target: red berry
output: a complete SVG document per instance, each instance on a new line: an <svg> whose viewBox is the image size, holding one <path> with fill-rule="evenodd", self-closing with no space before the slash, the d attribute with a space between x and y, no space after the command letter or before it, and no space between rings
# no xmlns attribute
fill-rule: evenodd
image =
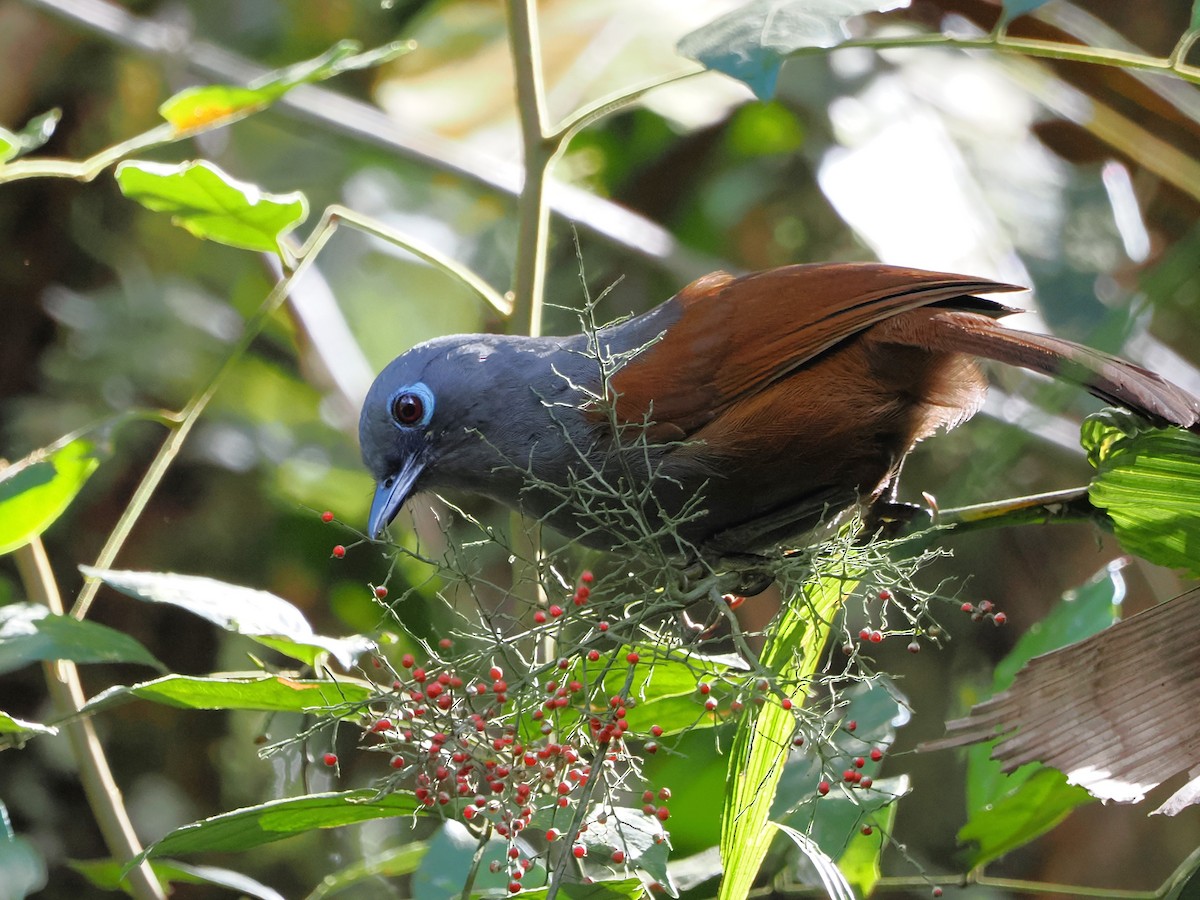
<svg viewBox="0 0 1200 900"><path fill-rule="evenodd" d="M537 610L534 615L534 619L535 623L540 624L545 623L547 619L545 612L541 610Z"/></svg>
<svg viewBox="0 0 1200 900"><path fill-rule="evenodd" d="M493 681L501 679L503 676L503 670L497 666L492 666L489 671L489 675Z"/></svg>
<svg viewBox="0 0 1200 900"><path fill-rule="evenodd" d="M388 718L382 718L375 722L371 729L371 731L376 733L386 731L392 729L392 724Z"/></svg>
<svg viewBox="0 0 1200 900"><path fill-rule="evenodd" d="M554 604L549 607L549 612L550 616L556 618L562 615L564 610L560 605Z"/></svg>
<svg viewBox="0 0 1200 900"><path fill-rule="evenodd" d="M609 623L605 621L598 622L598 628L601 632L605 632L610 628Z"/></svg>
<svg viewBox="0 0 1200 900"><path fill-rule="evenodd" d="M587 657L588 660L594 662L599 660L600 656L599 651L593 649L588 652Z"/></svg>
<svg viewBox="0 0 1200 900"><path fill-rule="evenodd" d="M650 754L656 754L659 747L658 743L653 741L645 743L644 747L645 751Z"/></svg>
<svg viewBox="0 0 1200 900"><path fill-rule="evenodd" d="M631 652L626 656L626 660L629 664L634 665L638 663L640 658L636 652Z"/></svg>
<svg viewBox="0 0 1200 900"><path fill-rule="evenodd" d="M846 730L850 732L854 732L857 728L857 724L856 720L850 720L846 725Z"/></svg>
<svg viewBox="0 0 1200 900"><path fill-rule="evenodd" d="M864 789L869 789L873 785L873 779L869 776L865 776L858 782L860 787Z"/></svg>
<svg viewBox="0 0 1200 900"><path fill-rule="evenodd" d="M557 829L551 828L546 833L545 838L547 842L553 842L561 836L561 832Z"/></svg>
<svg viewBox="0 0 1200 900"><path fill-rule="evenodd" d="M658 798L661 800L666 801L670 799L672 795L670 789L664 786L658 790Z"/></svg>
<svg viewBox="0 0 1200 900"><path fill-rule="evenodd" d="M920 652L922 646L915 640L907 644L907 650L911 653L915 654Z"/></svg>
<svg viewBox="0 0 1200 900"><path fill-rule="evenodd" d="M869 755L872 761L876 761L877 762L881 760L883 756L882 750L878 748L871 748Z"/></svg>
<svg viewBox="0 0 1200 900"><path fill-rule="evenodd" d="M323 759L324 764L329 767L335 767L338 763L338 757L335 753L329 752L324 754Z"/></svg>
<svg viewBox="0 0 1200 900"><path fill-rule="evenodd" d="M332 557L340 559L344 557L346 553L346 548L342 545L339 544L334 546L332 550Z"/></svg>
<svg viewBox="0 0 1200 900"><path fill-rule="evenodd" d="M988 613L992 611L995 605L990 601L985 600L980 602L978 606L978 610L983 613Z"/></svg>
<svg viewBox="0 0 1200 900"><path fill-rule="evenodd" d="M401 658L401 664L403 668L412 668L415 664L415 659L412 654L406 653Z"/></svg>
<svg viewBox="0 0 1200 900"><path fill-rule="evenodd" d="M862 628L859 633L859 638L865 641L870 640L872 633L871 629L867 628Z"/></svg>
<svg viewBox="0 0 1200 900"><path fill-rule="evenodd" d="M572 847L572 853L575 858L581 859L587 856L587 849L585 845L577 844Z"/></svg>
<svg viewBox="0 0 1200 900"><path fill-rule="evenodd" d="M962 612L967 613L973 613L975 609L973 605L967 602L962 603L960 608Z"/></svg>
<svg viewBox="0 0 1200 900"><path fill-rule="evenodd" d="M933 887L931 894L933 898L939 898L943 896L943 889L940 887Z"/></svg>
<svg viewBox="0 0 1200 900"><path fill-rule="evenodd" d="M705 701L705 709L709 711L713 711L717 708L718 704L717 699L710 697Z"/></svg>
<svg viewBox="0 0 1200 900"><path fill-rule="evenodd" d="M577 605L580 605L590 597L590 590L586 585L581 585L576 589L575 596L575 601Z"/></svg>
<svg viewBox="0 0 1200 900"><path fill-rule="evenodd" d="M830 782L826 780L822 780L817 787L817 791L822 797L828 794L831 788Z"/></svg>
<svg viewBox="0 0 1200 900"><path fill-rule="evenodd" d="M893 598L891 592L887 589L882 589L878 592L878 596L881 601L888 601Z"/></svg>
<svg viewBox="0 0 1200 900"><path fill-rule="evenodd" d="M661 737L663 733L663 730L661 726L657 724L651 725L650 732L654 737Z"/></svg>
<svg viewBox="0 0 1200 900"><path fill-rule="evenodd" d="M868 825L864 825L861 829L861 833L868 836L872 834L873 830L872 826Z"/></svg>
<svg viewBox="0 0 1200 900"><path fill-rule="evenodd" d="M884 640L884 635L879 630L875 630L871 632L869 639L871 643L880 643Z"/></svg>
<svg viewBox="0 0 1200 900"><path fill-rule="evenodd" d="M743 596L728 594L723 597L730 610L735 610L745 603L746 598Z"/></svg>
<svg viewBox="0 0 1200 900"><path fill-rule="evenodd" d="M660 821L666 821L670 815L669 809L665 806L659 806L655 814Z"/></svg>
<svg viewBox="0 0 1200 900"><path fill-rule="evenodd" d="M581 575L580 580L586 584L590 584L594 581L594 577L593 573L589 570L584 570Z"/></svg>
<svg viewBox="0 0 1200 900"><path fill-rule="evenodd" d="M376 586L374 589L374 595L379 599L384 599L388 594L388 588L384 586Z"/></svg>
<svg viewBox="0 0 1200 900"><path fill-rule="evenodd" d="M626 857L624 852L619 849L613 851L612 855L612 859L614 863L620 864L624 862Z"/></svg>
<svg viewBox="0 0 1200 900"><path fill-rule="evenodd" d="M793 706L793 702L790 698L784 697L781 701L781 707L785 710L790 710Z"/></svg>
<svg viewBox="0 0 1200 900"><path fill-rule="evenodd" d="M995 625L1000 626L1004 625L1007 620L1007 615L1003 612L996 612L993 617L993 621Z"/></svg>
<svg viewBox="0 0 1200 900"><path fill-rule="evenodd" d="M514 894L520 892L521 888L519 881L514 880L509 883L508 888L509 892Z"/></svg>
<svg viewBox="0 0 1200 900"><path fill-rule="evenodd" d="M390 761L390 766L394 769L398 770L403 768L405 764L403 757L399 755L395 755Z"/></svg>
<svg viewBox="0 0 1200 900"><path fill-rule="evenodd" d="M702 682L698 684L698 691L703 695L708 695L711 691L711 685L706 682Z"/></svg>
<svg viewBox="0 0 1200 900"><path fill-rule="evenodd" d="M794 738L792 743L794 747L798 748L803 746L805 741L804 736L798 736Z"/></svg>
<svg viewBox="0 0 1200 900"><path fill-rule="evenodd" d="M332 522L334 518L334 514L330 511L326 511L322 512L321 516L321 520L326 523Z"/></svg>

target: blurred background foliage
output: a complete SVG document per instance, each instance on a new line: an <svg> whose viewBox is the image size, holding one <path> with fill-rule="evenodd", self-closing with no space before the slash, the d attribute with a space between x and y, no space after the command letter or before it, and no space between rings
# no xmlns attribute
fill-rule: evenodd
<svg viewBox="0 0 1200 900"><path fill-rule="evenodd" d="M649 94L643 103L582 132L557 166L549 291L548 333L574 331L582 291L571 231L577 229L587 284L606 318L649 308L713 267L746 270L800 261L871 258L1032 284L1023 323L1136 358L1193 390L1200 390L1200 92L1190 84L1108 68L932 48L882 52L851 49L789 61L774 101L755 102L745 87L711 72ZM270 68L315 55L343 37L370 45L415 37L419 50L381 69L352 73L227 129L149 155L165 162L200 156L269 191L303 190L316 210L336 201L423 238L506 289L511 280L519 145L502 5L488 0L326 0L68 2L0 0L0 123L12 129L53 106L64 118L44 153L79 159L157 124L157 104L187 84L245 79L248 60ZM202 574L272 591L299 605L323 634L372 631L380 622L367 585L387 578L388 562L366 544L333 561L329 548L354 536L319 521L325 507L354 528L364 522L372 485L358 465L351 403L374 371L412 344L439 334L505 327L451 278L395 248L343 229L319 259L320 278L337 303L316 326L352 337L333 373L310 352L314 325L281 313L237 367L155 497L118 565ZM0 455L16 459L72 430L136 406L178 408L206 380L274 280L269 264L249 253L199 241L121 196L109 173L89 184L33 179L0 187ZM925 575L1008 612L1006 629L948 620L949 647L914 657L886 644L877 655L912 700L916 716L897 738L900 751L935 736L990 680L991 665L1022 631L1119 553L1114 542L1083 525L971 535ZM144 840L203 815L330 783L331 775L294 757L258 760L257 741L286 734L297 723L242 714L186 713L138 702L103 716L98 724ZM928 490L944 507L1078 485L1088 477L1074 423L1095 405L1081 393L1005 371L982 417L920 449L905 469L906 500ZM677 39L736 5L726 0L548 0L539 6L550 112L556 118L614 91L689 68L673 51ZM1155 885L1200 842L1200 813L1148 820L1143 809L1089 805L991 871L1028 878L1135 889ZM55 869L46 898L78 896L82 882L61 864L104 854L62 745L45 737L0 758L0 800ZM162 437L157 426L143 422L117 431L112 455L45 541L64 590L74 592ZM1061 37L1166 55L1189 23L1188 1L1052 0L1035 18L1017 19L1010 33ZM962 865L953 838L963 816L961 761L950 755L893 754L885 771L911 773L916 790L900 807L896 830L910 856L940 871ZM219 639L187 615L102 594L93 618L130 632L179 673L247 668L247 644ZM230 863L297 897L346 859L408 839L408 827L391 822L275 844ZM988 30L1000 8L990 0L915 0L893 26ZM1186 588L1177 574L1136 561L1124 571L1131 613ZM37 720L46 702L38 670L26 669L0 681L0 709ZM700 736L688 775L698 785L721 783L724 765ZM399 612L416 635L438 628L437 605L414 600ZM145 674L116 666L84 669L89 693ZM341 784L367 783L376 773L347 754ZM11 562L0 559L0 599L22 595ZM380 879L354 896L404 896L406 885ZM704 834L692 835L679 825L680 849L702 850ZM506 513L471 507L506 524Z"/></svg>

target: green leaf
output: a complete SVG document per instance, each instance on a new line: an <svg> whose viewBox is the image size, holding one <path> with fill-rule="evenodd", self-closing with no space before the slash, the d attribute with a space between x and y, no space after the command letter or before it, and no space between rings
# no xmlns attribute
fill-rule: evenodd
<svg viewBox="0 0 1200 900"><path fill-rule="evenodd" d="M1089 487L1089 498L1094 505L1105 510L1113 523L1115 535L1125 549L1158 564L1200 574L1200 436L1178 428L1155 429L1127 414L1108 411L1087 418L1080 438L1097 473Z"/></svg>
<svg viewBox="0 0 1200 900"><path fill-rule="evenodd" d="M231 673L211 676L168 675L162 678L129 686L116 686L98 694L85 705L84 710L92 713L136 699L141 699L179 708L212 710L233 709L298 712L319 714L330 711L344 711L349 714L377 693L369 683L346 679L336 681L292 678L272 675Z"/></svg>
<svg viewBox="0 0 1200 900"><path fill-rule="evenodd" d="M0 896L7 900L20 900L43 889L48 883L47 867L43 858L34 845L26 839L15 834L6 807L0 802Z"/></svg>
<svg viewBox="0 0 1200 900"><path fill-rule="evenodd" d="M413 873L426 853L429 845L425 840L403 844L354 862L347 866L326 876L307 896L305 900L320 900L337 894L365 880L382 877L393 878Z"/></svg>
<svg viewBox="0 0 1200 900"><path fill-rule="evenodd" d="M1189 30L1200 30L1200 0L1195 0L1192 11Z"/></svg>
<svg viewBox="0 0 1200 900"><path fill-rule="evenodd" d="M412 878L411 893L412 900L439 900L460 895L481 840L456 821L447 821L442 826L428 843L428 848ZM485 843L480 864L477 870L472 896L505 895L510 879L506 871L509 863L507 852L509 845L507 841L494 837ZM545 880L545 866L539 860L525 876L532 884Z"/></svg>
<svg viewBox="0 0 1200 900"><path fill-rule="evenodd" d="M124 594L148 602L169 604L189 611L228 631L244 635L311 665L320 652L328 653L348 670L360 655L374 649L375 643L364 637L333 638L315 634L300 610L276 595L203 577L176 574L104 570L81 566L84 575L99 579Z"/></svg>
<svg viewBox="0 0 1200 900"><path fill-rule="evenodd" d="M866 897L872 893L881 876L880 863L884 847L887 843L886 836L893 833L897 807L894 802L890 802L868 815L864 814L865 821L876 829L872 835L863 834L860 830L856 830L838 861L838 867L859 896ZM885 789L894 793L896 798L908 792L907 775L894 779L883 779L874 783L874 791Z"/></svg>
<svg viewBox="0 0 1200 900"><path fill-rule="evenodd" d="M970 858L970 867L981 866L1028 842L1058 824L1071 810L1094 799L1082 786L1068 785L1064 773L1035 763L1021 768L1030 770L1017 785L972 815L956 836L960 842L974 842L976 846ZM973 748L970 762L975 763L979 751L987 752L987 748ZM1018 770L1013 776L1021 776L1023 770Z"/></svg>
<svg viewBox="0 0 1200 900"><path fill-rule="evenodd" d="M788 826L776 823L775 827L793 841L815 871L827 897L831 900L854 900L854 894L844 876L830 857L809 837L802 832Z"/></svg>
<svg viewBox="0 0 1200 900"><path fill-rule="evenodd" d="M973 747L969 750L966 785L968 820L957 835L960 842L976 842L970 865L982 865L1029 841L1056 825L1070 810L1093 799L1084 788L1067 784L1065 774L1033 762L1006 776L999 762L989 758L995 741ZM1115 621L1125 586L1117 563L1078 590L1066 595L1047 617L1024 634L1010 653L998 665L994 675L993 694L1008 688L1021 667L1032 658L1096 634Z"/></svg>
<svg viewBox="0 0 1200 900"><path fill-rule="evenodd" d="M380 798L372 789L344 792L312 794L273 801L232 811L195 822L177 829L147 848L139 858L152 858L201 852L239 852L313 830L339 827L377 819L411 816L417 807L412 796L394 793Z"/></svg>
<svg viewBox="0 0 1200 900"><path fill-rule="evenodd" d="M244 896L265 900L285 900L278 892L243 874L226 869L210 866L193 866L171 860L160 860L150 863L155 876L164 887L176 884L206 884L226 888ZM71 868L80 874L96 887L108 891L124 891L131 893L130 881L125 874L127 869L125 865L114 860L75 860L68 863Z"/></svg>
<svg viewBox="0 0 1200 900"><path fill-rule="evenodd" d="M179 130L187 130L242 117L270 105L298 85L325 80L343 72L382 64L410 51L415 45L412 41L394 42L366 52L359 52L362 46L357 42L344 39L319 56L267 74L247 87L212 85L188 88L172 96L159 107L160 115Z"/></svg>
<svg viewBox="0 0 1200 900"><path fill-rule="evenodd" d="M614 806L605 808L605 822L601 822L594 816L590 816L587 828L579 840L587 849L588 854L583 865L585 874L598 882L612 873L611 857L614 851L619 850L625 853L624 866L632 870L643 872L662 885L669 896L679 896L667 867L669 844L661 822L655 817L646 815L641 809Z"/></svg>
<svg viewBox="0 0 1200 900"><path fill-rule="evenodd" d="M308 216L308 202L302 193L272 194L261 191L256 186L237 181L208 161L193 161L172 165L138 161L126 161L117 166L115 175L123 194L154 211L171 213L173 222L197 237L240 248L275 253L279 253L279 239Z"/></svg>
<svg viewBox="0 0 1200 900"><path fill-rule="evenodd" d="M53 134L61 118L61 109L55 108L30 120L23 128L16 133L0 127L0 165L33 151L46 143Z"/></svg>
<svg viewBox="0 0 1200 900"><path fill-rule="evenodd" d="M1176 870L1163 886L1163 900L1192 900L1200 895L1200 847L1192 852Z"/></svg>
<svg viewBox="0 0 1200 900"><path fill-rule="evenodd" d="M22 740L26 737L42 734L53 735L58 733L58 729L54 727L18 719L0 710L0 734L7 735L18 735L18 740Z"/></svg>
<svg viewBox="0 0 1200 900"><path fill-rule="evenodd" d="M8 553L28 543L45 531L66 509L101 461L94 441L82 437L71 440L59 447L40 450L0 471L0 554Z"/></svg>
<svg viewBox="0 0 1200 900"><path fill-rule="evenodd" d="M133 638L119 631L96 623L67 616L52 614L45 606L29 603L15 603L0 608L0 673L10 672L33 662L59 660L68 660L78 663L111 663L120 662L144 664L162 671L167 670L150 652Z"/></svg>
<svg viewBox="0 0 1200 900"><path fill-rule="evenodd" d="M828 48L836 46L847 39L846 20L865 13L885 11L907 5L907 0L753 0L738 9L683 37L676 46L679 53L746 83L760 99L769 99L774 95L779 72L787 56L805 48Z"/></svg>
<svg viewBox="0 0 1200 900"><path fill-rule="evenodd" d="M1035 10L1049 1L1047 0L1003 0L1001 21L1006 24L1019 16L1024 15Z"/></svg>

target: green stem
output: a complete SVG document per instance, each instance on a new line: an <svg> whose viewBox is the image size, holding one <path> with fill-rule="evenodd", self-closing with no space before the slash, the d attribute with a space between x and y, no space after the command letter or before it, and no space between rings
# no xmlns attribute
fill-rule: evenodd
<svg viewBox="0 0 1200 900"><path fill-rule="evenodd" d="M521 330L534 337L541 334L548 242L549 208L546 198L546 189L550 168L560 144L548 131L536 13L536 0L510 0L507 4L510 43L516 87L516 98L523 148L523 186L518 199L518 226L517 255L513 283L514 298L512 331Z"/></svg>
<svg viewBox="0 0 1200 900"><path fill-rule="evenodd" d="M48 691L59 719L66 720L63 724L88 802L109 852L121 863L129 862L141 853L142 849L123 803L123 799L91 720L74 718L86 701L76 664L68 660L47 661L44 666ZM64 609L61 596L41 540L36 537L31 543L15 551L14 555L25 591L30 600L45 606L55 615L63 615ZM142 861L127 874L130 891L137 900L163 900L165 894L148 861Z"/></svg>

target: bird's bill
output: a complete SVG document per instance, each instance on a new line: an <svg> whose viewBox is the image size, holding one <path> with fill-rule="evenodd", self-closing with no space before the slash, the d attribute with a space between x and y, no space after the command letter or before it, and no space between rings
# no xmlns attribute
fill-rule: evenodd
<svg viewBox="0 0 1200 900"><path fill-rule="evenodd" d="M407 458L399 471L378 484L372 502L368 522L368 535L373 539L377 538L387 525L392 521L412 492L414 484L424 467L424 463L414 455Z"/></svg>

